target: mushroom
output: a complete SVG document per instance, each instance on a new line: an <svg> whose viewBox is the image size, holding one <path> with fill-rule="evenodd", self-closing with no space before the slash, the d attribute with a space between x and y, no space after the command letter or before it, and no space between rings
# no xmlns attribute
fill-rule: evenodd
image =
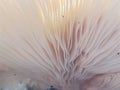
<svg viewBox="0 0 120 90"><path fill-rule="evenodd" d="M105 90L109 88L109 90L119 90L120 86L120 74L119 76L120 68L120 54L119 56L120 50L120 10L119 12L120 4L120 0L0 0L0 72L7 80L8 76L6 74L10 76L13 75L17 76L17 78L21 77L27 80L28 78L30 83L34 82L38 84L42 89L51 90L50 87L60 90L96 90L100 89ZM20 81L20 79L16 79L12 78L17 81ZM3 84L7 87L6 83ZM1 83L4 81L0 81L0 85Z"/></svg>

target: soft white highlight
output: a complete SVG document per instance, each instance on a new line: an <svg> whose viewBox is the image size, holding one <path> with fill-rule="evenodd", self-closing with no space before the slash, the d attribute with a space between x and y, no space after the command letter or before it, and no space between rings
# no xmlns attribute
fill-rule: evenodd
<svg viewBox="0 0 120 90"><path fill-rule="evenodd" d="M60 90L108 90L119 90L120 86L119 84L120 74L119 76L120 68L120 10L119 12L120 6L120 0L1 0L0 3L0 70L4 72L11 73L16 73L21 76L28 77L38 82L42 88L48 87L50 85L54 85Z"/></svg>

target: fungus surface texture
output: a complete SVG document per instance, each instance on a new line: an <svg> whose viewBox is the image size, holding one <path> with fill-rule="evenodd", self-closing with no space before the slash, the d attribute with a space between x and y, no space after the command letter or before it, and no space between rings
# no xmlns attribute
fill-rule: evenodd
<svg viewBox="0 0 120 90"><path fill-rule="evenodd" d="M120 90L120 0L0 0L0 90Z"/></svg>

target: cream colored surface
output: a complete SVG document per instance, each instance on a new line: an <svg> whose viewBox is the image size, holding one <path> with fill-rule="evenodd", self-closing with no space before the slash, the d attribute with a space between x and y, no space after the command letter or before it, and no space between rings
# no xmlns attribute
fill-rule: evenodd
<svg viewBox="0 0 120 90"><path fill-rule="evenodd" d="M104 78L103 76L106 75L111 74L115 77L119 78L119 73L116 77L116 73L120 72L120 21L120 0L0 0L0 70L12 73L15 73L24 77L28 77L33 79L39 82L40 86L44 88L49 87L51 84L61 90L81 90L83 89L88 90L91 88L98 90L101 88L106 89L112 85L114 86L108 90L119 90L120 87L118 79L113 79L114 84L108 83L108 87L94 86L88 82L92 83L96 81L91 78L96 78L97 74ZM5 84L6 88L9 85Z"/></svg>

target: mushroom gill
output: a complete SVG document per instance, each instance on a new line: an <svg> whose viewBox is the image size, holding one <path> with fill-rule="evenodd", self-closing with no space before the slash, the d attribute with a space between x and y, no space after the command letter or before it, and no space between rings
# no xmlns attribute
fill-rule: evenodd
<svg viewBox="0 0 120 90"><path fill-rule="evenodd" d="M25 85L22 84L23 86L35 83L40 87L38 90L100 90L119 90L120 86L120 40L120 1L118 0L0 0L0 88L8 88L4 90L24 90L24 89L17 89L13 87L19 82L24 82ZM24 88L27 90L37 90L35 89L30 89Z"/></svg>

